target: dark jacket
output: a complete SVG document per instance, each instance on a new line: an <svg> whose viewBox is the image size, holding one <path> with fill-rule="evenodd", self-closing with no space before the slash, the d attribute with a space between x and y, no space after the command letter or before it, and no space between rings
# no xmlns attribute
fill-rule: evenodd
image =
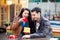
<svg viewBox="0 0 60 40"><path fill-rule="evenodd" d="M52 29L51 29L49 20L45 19L47 18L41 17L40 19L40 23L39 21L40 25L38 29L38 32L36 32L36 22L34 20L32 23L31 32L30 37L33 38L51 38L52 36Z"/></svg>

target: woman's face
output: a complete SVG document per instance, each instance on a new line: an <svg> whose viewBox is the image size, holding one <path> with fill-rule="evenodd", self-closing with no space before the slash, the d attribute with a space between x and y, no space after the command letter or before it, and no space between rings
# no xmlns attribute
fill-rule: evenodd
<svg viewBox="0 0 60 40"><path fill-rule="evenodd" d="M22 15L22 17L26 17L25 18L29 16L28 13L29 15L29 11L25 10Z"/></svg>

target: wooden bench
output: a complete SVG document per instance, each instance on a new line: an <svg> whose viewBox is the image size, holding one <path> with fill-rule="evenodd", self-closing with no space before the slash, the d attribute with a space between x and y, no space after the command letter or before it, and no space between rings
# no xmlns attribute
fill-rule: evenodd
<svg viewBox="0 0 60 40"><path fill-rule="evenodd" d="M55 37L60 37L60 27L52 27L53 35Z"/></svg>

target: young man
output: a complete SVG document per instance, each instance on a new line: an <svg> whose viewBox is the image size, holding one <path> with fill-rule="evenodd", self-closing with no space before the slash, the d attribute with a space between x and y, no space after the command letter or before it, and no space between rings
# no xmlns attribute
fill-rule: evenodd
<svg viewBox="0 0 60 40"><path fill-rule="evenodd" d="M31 12L33 24L32 23L33 27L31 29L31 33L33 33L29 35L25 35L21 38L51 38L52 36L52 29L51 29L49 20L41 16L41 9L38 7L36 7L32 9Z"/></svg>

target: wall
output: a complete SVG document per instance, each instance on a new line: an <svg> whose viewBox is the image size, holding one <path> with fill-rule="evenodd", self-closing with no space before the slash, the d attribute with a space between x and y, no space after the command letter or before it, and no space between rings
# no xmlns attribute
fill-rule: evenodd
<svg viewBox="0 0 60 40"><path fill-rule="evenodd" d="M55 8L55 3L47 3L45 2L41 3L41 2L37 4L38 3L31 2L28 4L28 8L31 9L35 7L40 7L42 11L42 14L46 13L45 12L46 9L47 11L50 10L50 13L53 14L60 12L60 3L56 3L56 11Z"/></svg>

